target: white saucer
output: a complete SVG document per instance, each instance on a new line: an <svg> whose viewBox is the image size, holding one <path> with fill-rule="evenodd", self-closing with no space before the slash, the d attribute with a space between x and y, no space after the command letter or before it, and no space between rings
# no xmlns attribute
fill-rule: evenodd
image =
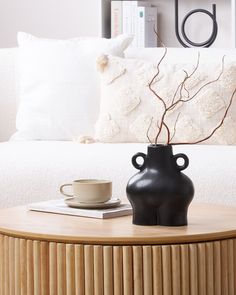
<svg viewBox="0 0 236 295"><path fill-rule="evenodd" d="M76 208L93 209L98 209L109 208L118 206L121 202L121 200L119 199L110 199L109 201L100 203L89 203L79 202L73 198L68 198L64 200L66 201L65 202L69 207Z"/></svg>

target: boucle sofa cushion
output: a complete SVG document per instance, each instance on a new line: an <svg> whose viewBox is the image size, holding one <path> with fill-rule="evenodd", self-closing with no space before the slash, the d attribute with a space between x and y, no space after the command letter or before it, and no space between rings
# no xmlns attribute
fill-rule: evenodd
<svg viewBox="0 0 236 295"><path fill-rule="evenodd" d="M147 144L102 144L98 143L85 145L77 142L66 141L29 141L25 142L19 141L0 143L0 173L1 177L0 188L0 207L11 207L24 204L63 197L60 193L60 185L81 178L92 178L111 179L113 182L113 197L117 198L121 198L124 202L128 201L126 197L126 186L129 178L137 172L131 162L132 156L138 152L142 152L147 153ZM174 147L174 154L181 153L185 153L189 158L190 164L184 173L190 177L194 184L195 190L194 201L218 203L236 206L236 167L235 163L236 155L236 150L235 146L189 145L187 146L178 146Z"/></svg>
<svg viewBox="0 0 236 295"><path fill-rule="evenodd" d="M125 59L112 56L102 55L99 60L101 75L101 102L99 118L96 124L96 138L102 142L148 142L147 131L149 137L153 142L158 132L161 119L164 110L163 104L151 91L148 86L153 77L157 72L156 63L138 59ZM196 71L189 80L187 80L182 90L182 99L187 100L193 96L193 99L185 103L181 102L177 104L175 108L169 110L166 120L167 125L169 126L173 143L180 142L194 142L206 137L221 121L231 98L236 84L236 62L227 62L227 56L222 64L222 57L219 57L218 61L206 63L201 61L201 55L199 61L199 65ZM160 73L155 79L152 87L161 98L166 102L167 106L171 104L177 88L183 80L187 71L189 75L195 69L198 59L198 55L196 55L195 64L187 63L187 64L176 62L163 63L160 67ZM234 99L233 104L228 113L223 125L208 142L212 144L236 144L236 105ZM167 133L164 127L157 142L165 143L167 138ZM174 99L177 101L179 97L179 91ZM208 83L215 80L220 76L219 80L212 83ZM222 71L223 66L223 74L219 75Z"/></svg>

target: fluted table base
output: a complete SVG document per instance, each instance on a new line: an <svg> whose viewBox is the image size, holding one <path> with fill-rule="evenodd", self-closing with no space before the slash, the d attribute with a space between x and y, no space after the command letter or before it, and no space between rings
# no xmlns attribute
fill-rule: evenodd
<svg viewBox="0 0 236 295"><path fill-rule="evenodd" d="M0 234L0 295L77 295L81 294L91 295L95 294L118 295L130 295L134 294L161 295L232 295L236 294L236 239L228 239L210 242L168 245L91 245L60 243L28 239L21 239Z"/></svg>

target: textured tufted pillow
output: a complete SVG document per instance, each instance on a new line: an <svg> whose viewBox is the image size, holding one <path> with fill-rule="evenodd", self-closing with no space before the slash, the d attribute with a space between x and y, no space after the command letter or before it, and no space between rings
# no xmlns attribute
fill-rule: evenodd
<svg viewBox="0 0 236 295"><path fill-rule="evenodd" d="M163 105L160 101L150 90L148 86L149 83L157 71L156 63L135 59L125 59L117 57L104 55L99 59L98 63L101 74L101 102L99 118L96 123L96 139L102 142L148 142L147 134L153 142L158 131L158 125L163 112ZM185 88L182 92L184 100L198 92L198 94L193 99L186 103L180 103L172 110L168 114L166 118L166 122L173 137L172 142L195 142L207 136L220 122L236 85L236 62L227 63L227 56L225 59L224 66L224 70L219 80L204 87L203 85L213 80L217 79L222 69L222 57L220 57L217 63L211 63L201 62L201 56L198 69L186 83ZM153 83L153 87L158 95L163 98L168 105L170 104L177 88L185 76L184 70L191 73L194 69L198 58L196 54L196 60L195 64L166 63L162 63L160 67L160 73ZM222 127L205 143L218 144L236 144L236 105L235 98ZM167 138L166 130L164 127L158 142L165 143Z"/></svg>

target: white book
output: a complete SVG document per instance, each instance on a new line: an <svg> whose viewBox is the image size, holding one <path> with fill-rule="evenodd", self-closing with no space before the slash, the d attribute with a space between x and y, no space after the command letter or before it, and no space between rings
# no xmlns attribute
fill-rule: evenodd
<svg viewBox="0 0 236 295"><path fill-rule="evenodd" d="M157 29L157 7L152 7L142 6L137 8L137 15L138 21L137 28L138 34L137 32L138 40L138 47L157 47L158 40L154 30L154 28Z"/></svg>
<svg viewBox="0 0 236 295"><path fill-rule="evenodd" d="M28 210L59 214L70 215L84 217L103 219L118 217L122 216L131 215L132 213L132 208L130 204L122 204L118 206L113 208L101 209L84 209L72 208L66 205L64 201L64 199L58 199L56 200L52 200L35 203L29 204L28 206Z"/></svg>
<svg viewBox="0 0 236 295"><path fill-rule="evenodd" d="M131 17L132 19L132 1L123 1L123 33L130 35L133 35L132 24Z"/></svg>
<svg viewBox="0 0 236 295"><path fill-rule="evenodd" d="M123 33L123 1L111 1L111 37L113 38Z"/></svg>
<svg viewBox="0 0 236 295"><path fill-rule="evenodd" d="M141 6L147 6L151 7L151 3L146 1L131 1L132 3L132 17L131 21L132 25L132 33L134 37L133 41L132 43L133 47L138 47L138 14L138 7Z"/></svg>

